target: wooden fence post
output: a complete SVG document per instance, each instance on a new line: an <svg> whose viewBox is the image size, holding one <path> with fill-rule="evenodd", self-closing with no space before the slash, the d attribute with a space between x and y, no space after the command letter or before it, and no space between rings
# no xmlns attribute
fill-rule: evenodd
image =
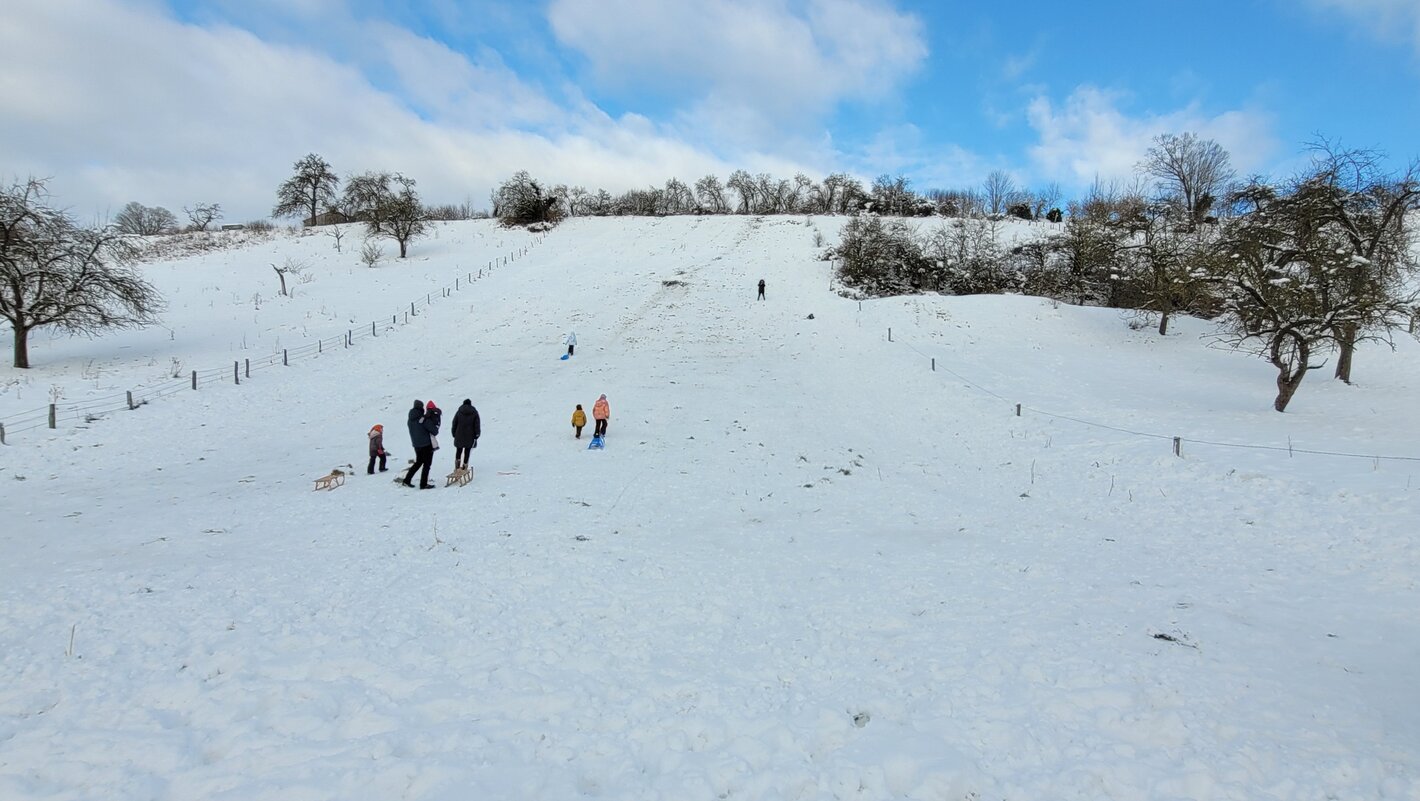
<svg viewBox="0 0 1420 801"><path fill-rule="evenodd" d="M371 327L371 336L374 337L376 336L376 325L372 320Z"/></svg>
<svg viewBox="0 0 1420 801"><path fill-rule="evenodd" d="M250 378L250 361L247 357L244 361L244 367L245 377Z"/></svg>
<svg viewBox="0 0 1420 801"><path fill-rule="evenodd" d="M1181 456L1181 437L1173 437L1173 451L1176 456Z"/></svg>
<svg viewBox="0 0 1420 801"><path fill-rule="evenodd" d="M234 374L234 384L240 385L240 361L234 361L233 376Z"/></svg>
<svg viewBox="0 0 1420 801"><path fill-rule="evenodd" d="M931 360L931 367L932 371L935 371L935 358L934 356Z"/></svg>
<svg viewBox="0 0 1420 801"><path fill-rule="evenodd" d="M53 429L57 428L56 405L51 403L48 410L48 428Z"/></svg>
<svg viewBox="0 0 1420 801"><path fill-rule="evenodd" d="M1020 417L1022 408L1021 404L1017 403L1015 406L1015 416Z"/></svg>
<svg viewBox="0 0 1420 801"><path fill-rule="evenodd" d="M318 354L324 353L323 352L323 340L318 340Z"/></svg>
<svg viewBox="0 0 1420 801"><path fill-rule="evenodd" d="M411 301L409 314L414 316L415 312L414 303L412 302ZM407 322L407 318L406 316L406 320Z"/></svg>
<svg viewBox="0 0 1420 801"><path fill-rule="evenodd" d="M892 330L890 326L887 330L888 337L888 341L892 343Z"/></svg>
<svg viewBox="0 0 1420 801"><path fill-rule="evenodd" d="M5 433L4 424L0 422L0 445L5 445Z"/></svg>
<svg viewBox="0 0 1420 801"><path fill-rule="evenodd" d="M288 353L287 349L283 349L283 366L289 366Z"/></svg>
<svg viewBox="0 0 1420 801"><path fill-rule="evenodd" d="M195 390L198 388L197 370L193 370L191 374L191 379L192 389Z"/></svg>
<svg viewBox="0 0 1420 801"><path fill-rule="evenodd" d="M127 403L129 410L133 410L136 408L134 404L132 390L126 392Z"/></svg>

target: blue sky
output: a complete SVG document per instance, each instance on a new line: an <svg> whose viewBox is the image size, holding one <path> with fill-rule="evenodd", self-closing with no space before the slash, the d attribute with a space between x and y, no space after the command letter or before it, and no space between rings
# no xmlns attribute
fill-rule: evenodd
<svg viewBox="0 0 1420 801"><path fill-rule="evenodd" d="M893 2L886 0L554 0L517 3L385 0L16 0L0 27L0 109L0 171L51 176L54 193L80 212L111 213L130 199L174 209L196 202L222 202L230 218L263 217L292 162L309 151L321 152L342 174L372 169L400 170L418 179L428 201L485 203L489 188L518 168L549 181L617 190L743 168L780 174L907 174L917 188L975 186L992 170L1005 169L1026 187L1056 181L1071 194L1095 180L1125 180L1154 135L1189 130L1222 142L1241 172L1285 174L1299 165L1304 144L1317 134L1387 151L1400 167L1420 152L1420 3L1415 0L1196 0L1190 3L1090 2Z"/></svg>

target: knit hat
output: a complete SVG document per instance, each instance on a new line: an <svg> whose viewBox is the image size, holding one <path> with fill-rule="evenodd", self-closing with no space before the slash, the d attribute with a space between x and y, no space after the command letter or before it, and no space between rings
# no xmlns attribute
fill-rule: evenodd
<svg viewBox="0 0 1420 801"><path fill-rule="evenodd" d="M425 409L437 409L435 402L430 400L425 403Z"/></svg>

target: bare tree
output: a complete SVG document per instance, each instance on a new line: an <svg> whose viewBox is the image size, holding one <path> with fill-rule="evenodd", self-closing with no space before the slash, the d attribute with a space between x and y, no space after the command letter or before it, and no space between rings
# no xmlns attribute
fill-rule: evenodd
<svg viewBox="0 0 1420 801"><path fill-rule="evenodd" d="M1033 195L1032 204L1033 218L1038 219L1045 218L1050 211L1056 209L1060 201L1062 194L1061 188L1057 182L1052 182L1037 190Z"/></svg>
<svg viewBox="0 0 1420 801"><path fill-rule="evenodd" d="M315 225L320 207L334 204L339 180L327 162L317 154L311 153L295 163L293 176L282 183L278 190L278 201L273 211L274 217L293 217L305 215L307 225Z"/></svg>
<svg viewBox="0 0 1420 801"><path fill-rule="evenodd" d="M495 216L505 225L530 225L536 223L556 223L564 217L564 205L558 195L549 191L538 181L534 179L525 171L518 171L495 190Z"/></svg>
<svg viewBox="0 0 1420 801"><path fill-rule="evenodd" d="M729 207L725 195L724 188L717 176L711 174L697 181L695 187L696 196L702 208L708 213L717 214L728 213Z"/></svg>
<svg viewBox="0 0 1420 801"><path fill-rule="evenodd" d="M214 203L200 203L190 207L184 207L184 211L194 229L198 231L206 231L209 225L222 217L220 204Z"/></svg>
<svg viewBox="0 0 1420 801"><path fill-rule="evenodd" d="M987 177L982 186L988 213L994 216L1004 214L1012 201L1016 192L1015 184L1009 173L1003 170L993 170Z"/></svg>
<svg viewBox="0 0 1420 801"><path fill-rule="evenodd" d="M171 232L177 228L177 219L170 211L162 207L147 207L135 201L126 204L114 219L115 228L122 234L149 236Z"/></svg>
<svg viewBox="0 0 1420 801"><path fill-rule="evenodd" d="M891 176L883 173L874 180L871 191L871 196L875 212L897 216L909 216L915 203L915 195L910 188L910 180L903 175Z"/></svg>
<svg viewBox="0 0 1420 801"><path fill-rule="evenodd" d="M1130 226L1130 241L1119 248L1119 274L1130 290L1131 295L1124 303L1159 314L1158 333L1166 336L1170 319L1177 312L1188 311L1209 297L1209 276L1203 267L1216 239L1215 226L1189 226L1180 224L1181 209L1171 204L1157 203L1147 207L1142 219Z"/></svg>
<svg viewBox="0 0 1420 801"><path fill-rule="evenodd" d="M363 243L360 252L361 262L370 268L376 267L383 257L383 251L375 240L367 238Z"/></svg>
<svg viewBox="0 0 1420 801"><path fill-rule="evenodd" d="M695 198L688 186L675 178L670 178L666 183L662 193L662 201L665 214L685 214L691 211L695 205Z"/></svg>
<svg viewBox="0 0 1420 801"><path fill-rule="evenodd" d="M163 302L157 292L125 263L131 254L121 233L112 228L80 228L66 213L50 208L44 182L32 179L0 190L0 316L10 322L14 338L14 367L29 368L28 335L37 328L51 326L77 333L94 334L105 329L142 326L154 322Z"/></svg>
<svg viewBox="0 0 1420 801"><path fill-rule="evenodd" d="M346 232L339 224L332 226L328 234L334 241L335 247L338 253L342 252L342 240Z"/></svg>
<svg viewBox="0 0 1420 801"><path fill-rule="evenodd" d="M345 205L351 213L365 223L368 235L389 237L399 243L399 258L407 258L408 242L428 232L427 218L421 201L415 189L416 181L401 173L363 173L346 181Z"/></svg>
<svg viewBox="0 0 1420 801"><path fill-rule="evenodd" d="M282 296L291 297L292 293L287 289L286 276L300 277L306 273L307 267L305 262L294 260L288 256L281 267L271 264L272 268L277 274L280 281L280 293Z"/></svg>
<svg viewBox="0 0 1420 801"><path fill-rule="evenodd" d="M739 197L739 204L737 213L742 214L755 213L756 185L753 177L744 170L735 170L725 184L727 188L737 193Z"/></svg>
<svg viewBox="0 0 1420 801"><path fill-rule="evenodd" d="M1308 212L1290 195L1256 179L1235 193L1232 204L1248 210L1231 220L1209 266L1213 279L1225 288L1225 319L1230 327L1226 340L1236 347L1258 342L1264 357L1277 369L1275 410L1283 413L1308 372L1323 365L1311 363L1312 355L1327 335L1327 316L1318 284L1317 265L1305 258L1298 244L1307 238Z"/></svg>
<svg viewBox="0 0 1420 801"><path fill-rule="evenodd" d="M1219 194L1233 176L1229 153L1215 141L1199 138L1190 131L1179 135L1163 134L1156 137L1140 167L1144 173L1159 180L1170 194L1178 199L1193 224L1200 223L1214 205Z"/></svg>
<svg viewBox="0 0 1420 801"><path fill-rule="evenodd" d="M1415 234L1407 213L1420 208L1420 163L1414 163L1401 175L1385 174L1382 155L1370 150L1344 149L1324 139L1313 143L1314 162L1310 173L1297 183L1292 201L1310 213L1303 254L1318 265L1328 312L1332 305L1344 306L1351 314L1329 314L1330 337L1339 348L1334 377L1350 384L1355 345L1364 340L1390 341L1391 332L1405 327L1417 304L1417 291L1410 288L1418 269L1414 253Z"/></svg>

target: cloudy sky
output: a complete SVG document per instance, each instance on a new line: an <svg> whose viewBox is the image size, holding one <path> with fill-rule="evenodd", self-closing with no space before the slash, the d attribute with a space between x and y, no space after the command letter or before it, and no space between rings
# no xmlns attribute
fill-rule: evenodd
<svg viewBox="0 0 1420 801"><path fill-rule="evenodd" d="M546 181L614 190L743 169L776 174L905 174L917 189L975 186L993 169L1006 169L1024 186L1058 181L1067 191L1128 174L1156 133L1193 131L1223 143L1241 171L1283 174L1297 166L1304 144L1318 135L1387 151L1398 165L1420 154L1420 3L1415 0L1193 0L1186 2L1015 0L998 3L930 0L8 0L0 20L0 176L47 176L56 199L82 217L110 215L130 200L179 210L196 202L221 202L229 221L266 217L293 162L310 151L322 154L342 175L379 168L416 177L426 201L486 204L489 188L520 168Z"/></svg>

